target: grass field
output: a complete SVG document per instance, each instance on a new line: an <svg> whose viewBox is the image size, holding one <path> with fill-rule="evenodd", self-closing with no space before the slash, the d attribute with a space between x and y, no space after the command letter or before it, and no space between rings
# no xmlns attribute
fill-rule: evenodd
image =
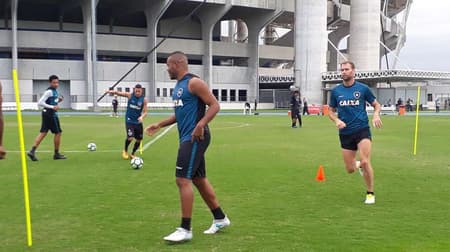
<svg viewBox="0 0 450 252"><path fill-rule="evenodd" d="M365 190L362 178L357 173L349 175L344 170L336 130L328 118L316 116L304 117L304 128L291 130L288 116L265 115L255 116L220 115L211 123L212 143L207 153L208 177L214 186L221 205L232 221L232 226L217 235L207 236L202 233L210 224L212 217L197 192L194 205L193 226L194 239L190 242L178 245L168 245L161 239L179 225L179 199L174 177L175 158L178 144L175 127L141 154L146 164L141 170L132 170L128 162L120 159L125 133L123 119L106 116L60 116L63 130L62 151L70 159L52 161L52 136L47 137L37 151L39 162L28 161L33 237L33 247L27 249L22 177L20 164L16 116L7 115L4 144L9 152L6 160L0 161L0 251L431 251L450 251L450 147L450 116L423 116L420 121L417 156L412 156L414 125L414 117L384 116L384 129L372 130L374 142L372 163L375 170L375 188L377 199L376 205L363 205ZM28 150L40 127L40 115L26 115L24 119L26 146ZM324 165L326 182L315 182L315 176L319 165ZM94 141L98 148L96 152L88 152L85 145ZM164 118L164 115L150 115L145 124ZM145 144L153 139L145 137Z"/></svg>

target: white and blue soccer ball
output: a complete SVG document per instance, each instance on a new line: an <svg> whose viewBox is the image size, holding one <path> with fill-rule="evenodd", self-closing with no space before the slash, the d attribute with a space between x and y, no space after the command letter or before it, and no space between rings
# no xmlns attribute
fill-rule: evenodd
<svg viewBox="0 0 450 252"><path fill-rule="evenodd" d="M144 163L143 159L139 157L136 157L132 158L130 163L132 168L135 169L139 169L143 167Z"/></svg>
<svg viewBox="0 0 450 252"><path fill-rule="evenodd" d="M96 144L94 143L89 143L87 146L88 151L95 151L97 148Z"/></svg>

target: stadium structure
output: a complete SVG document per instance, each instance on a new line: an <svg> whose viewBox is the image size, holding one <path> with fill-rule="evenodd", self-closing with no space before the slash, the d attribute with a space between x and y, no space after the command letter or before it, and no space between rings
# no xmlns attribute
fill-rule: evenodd
<svg viewBox="0 0 450 252"><path fill-rule="evenodd" d="M156 45L176 27L174 32L129 75L117 86L118 90L129 91L138 82L145 88L145 94L153 107L170 107L173 82L168 77L165 64L167 56L174 51L184 51L189 57L190 70L205 80L223 108L243 108L244 102L258 102L258 108L273 108L287 106L290 89L298 88L311 104L326 104L329 89L339 80L338 63L346 59L352 60L357 64L358 78L366 81L385 100L407 99L411 85L404 88L392 86L394 82L425 83L450 77L448 73L396 70L396 63L400 50L405 42L407 17L413 0L189 0L0 0L0 79L3 83L5 107L15 108L11 69L18 68L22 108L37 109L36 101L48 85L48 76L54 74L60 77L60 92L65 98L60 107L76 109L97 109L110 106L110 96L97 103L97 99ZM444 92L438 87L425 89L424 99L433 100L433 96ZM390 68L380 69L381 61L389 53L394 59ZM185 17L200 4L199 10L185 21Z"/></svg>

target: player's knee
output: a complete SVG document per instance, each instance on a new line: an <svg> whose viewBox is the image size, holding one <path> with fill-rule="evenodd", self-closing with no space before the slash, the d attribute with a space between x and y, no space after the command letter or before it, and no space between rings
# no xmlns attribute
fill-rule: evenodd
<svg viewBox="0 0 450 252"><path fill-rule="evenodd" d="M351 167L347 166L346 169L347 173L351 174L351 173L355 172L355 167Z"/></svg>
<svg viewBox="0 0 450 252"><path fill-rule="evenodd" d="M178 178L177 176L176 181L177 186L181 188L182 187L189 186L191 184L191 180L185 178L179 177Z"/></svg>
<svg viewBox="0 0 450 252"><path fill-rule="evenodd" d="M366 169L368 167L369 163L368 159L361 159L360 162L360 166L364 169Z"/></svg>

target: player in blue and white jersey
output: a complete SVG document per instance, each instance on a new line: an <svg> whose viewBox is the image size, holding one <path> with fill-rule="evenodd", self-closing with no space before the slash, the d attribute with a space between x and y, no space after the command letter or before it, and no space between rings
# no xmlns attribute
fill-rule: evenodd
<svg viewBox="0 0 450 252"><path fill-rule="evenodd" d="M125 159L134 158L136 152L139 147L141 142L143 138L143 121L147 114L147 99L144 97L142 85L136 84L134 88L132 93L113 90L107 90L108 93L128 98L127 108L125 116L126 136L124 148L122 152L122 158ZM133 139L135 139L135 141L131 154L128 153L128 148Z"/></svg>
<svg viewBox="0 0 450 252"><path fill-rule="evenodd" d="M43 95L38 102L38 105L43 108L42 111L42 122L40 132L36 138L33 145L31 150L27 152L28 157L33 161L38 161L35 152L38 147L42 141L46 136L49 130L54 134L54 152L53 159L56 160L62 159L66 159L66 156L59 153L59 149L60 145L62 130L60 124L57 112L59 108L58 102L59 103L63 101L63 97L59 95L57 89L59 86L59 78L55 75L51 75L49 78L50 87L45 91Z"/></svg>
<svg viewBox="0 0 450 252"><path fill-rule="evenodd" d="M167 60L167 70L171 79L177 80L172 97L174 102L175 114L158 123L148 126L145 131L149 135L153 135L161 128L176 123L178 128L179 136L179 142L178 157L176 163L176 182L179 189L181 204L181 224L174 232L164 238L164 240L172 242L179 242L192 240L191 221L194 194L192 184L193 183L200 193L204 201L212 213L214 219L211 227L203 232L206 234L215 234L221 229L230 225L230 221L220 207L213 188L206 176L205 154L210 142L210 132L208 124L220 110L220 105L205 82L196 76L188 72L188 59L184 53L179 51L171 54Z"/></svg>
<svg viewBox="0 0 450 252"><path fill-rule="evenodd" d="M329 116L339 130L339 134L343 157L347 172L352 173L358 169L364 178L367 188L365 204L375 204L374 185L374 174L370 160L371 148L371 135L368 116L366 110L366 103L371 104L374 108L374 112L372 121L372 125L377 128L382 128L382 123L380 116L380 106L372 92L366 84L355 81L355 64L350 61L341 62L341 71L343 82L335 87L331 92L330 103L329 102L330 109ZM356 154L359 149L359 161L356 160Z"/></svg>

